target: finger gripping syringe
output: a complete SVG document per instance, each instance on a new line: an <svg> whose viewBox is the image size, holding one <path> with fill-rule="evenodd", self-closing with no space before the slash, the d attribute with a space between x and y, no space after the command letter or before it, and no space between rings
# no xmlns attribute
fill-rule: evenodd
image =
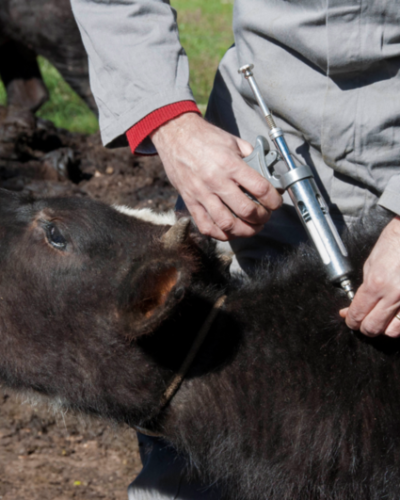
<svg viewBox="0 0 400 500"><path fill-rule="evenodd" d="M276 151L270 151L268 141L262 136L258 136L253 153L244 159L247 164L263 176L277 189L281 191L287 190L298 214L306 230L309 237L315 246L321 258L330 281L339 286L346 292L351 301L354 296L354 290L350 279L351 267L346 249L341 239L329 213L328 207L314 179L314 175L309 166L296 164L286 143L282 130L275 125L274 119L259 90L252 73L253 65L245 65L238 70L248 81L256 99L266 119L269 129L269 136L276 147ZM278 161L282 161L286 164L288 171L283 174L276 174L274 167Z"/></svg>

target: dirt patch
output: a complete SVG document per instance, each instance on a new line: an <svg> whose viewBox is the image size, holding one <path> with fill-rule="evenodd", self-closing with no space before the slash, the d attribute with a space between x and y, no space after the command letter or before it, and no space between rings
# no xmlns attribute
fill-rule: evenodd
<svg viewBox="0 0 400 500"><path fill-rule="evenodd" d="M37 500L96 499L127 500L127 486L141 470L141 466L135 433L132 429L81 415L56 411L46 403L37 403L33 406L22 397L4 388L0 388L0 499L5 500L20 500L24 499Z"/></svg>
<svg viewBox="0 0 400 500"><path fill-rule="evenodd" d="M0 386L0 500L61 500L73 498L81 500L103 498L113 500L127 499L127 487L141 469L135 432L127 427L71 413L56 412L46 403L29 404L22 395L15 394ZM50 196L88 196L109 203L126 204L132 207L149 207L159 211L174 207L176 193L168 181L158 157L134 157L127 148L110 151L102 147L98 135L86 136L57 129L49 122L35 119L30 115L17 115L11 119L5 119L5 109L0 107L0 187L35 197Z"/></svg>
<svg viewBox="0 0 400 500"><path fill-rule="evenodd" d="M157 210L166 210L173 207L176 199L176 192L168 180L158 156L133 156L128 148L108 150L101 145L99 134L87 136L55 128L51 122L39 119L33 121L25 116L7 123L1 116L4 111L0 108L0 187L32 195L33 197L46 196L88 196L108 203L127 204L136 208L148 207Z"/></svg>

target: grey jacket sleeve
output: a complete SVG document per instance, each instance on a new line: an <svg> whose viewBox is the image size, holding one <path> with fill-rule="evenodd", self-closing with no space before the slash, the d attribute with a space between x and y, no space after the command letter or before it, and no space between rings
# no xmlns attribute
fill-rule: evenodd
<svg viewBox="0 0 400 500"><path fill-rule="evenodd" d="M71 0L73 11L78 24L89 59L90 84L99 110L99 121L103 145L127 145L124 133L132 126L154 110L175 102L194 99L188 83L189 73L187 56L180 44L176 20L176 13L167 0Z"/></svg>
<svg viewBox="0 0 400 500"><path fill-rule="evenodd" d="M389 181L378 202L378 204L400 216L400 174L398 175L394 175Z"/></svg>

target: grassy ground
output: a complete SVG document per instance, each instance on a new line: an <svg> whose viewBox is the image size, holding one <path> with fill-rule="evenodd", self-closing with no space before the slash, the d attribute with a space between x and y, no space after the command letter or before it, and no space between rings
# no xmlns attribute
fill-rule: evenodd
<svg viewBox="0 0 400 500"><path fill-rule="evenodd" d="M171 0L171 4L177 10L181 42L189 57L190 65L190 83L196 99L202 111L205 109L218 63L227 49L234 42L231 29L233 0ZM95 116L62 79L56 69L45 60L39 57L39 62L43 77L50 92L51 99L39 110L38 115L54 122L56 126L83 133L93 133L99 128ZM0 104L4 104L6 99L4 88L0 81Z"/></svg>
<svg viewBox="0 0 400 500"><path fill-rule="evenodd" d="M233 0L172 0L171 4L178 11L178 21L181 43L187 52L190 63L190 81L197 103L205 107L212 87L213 81L218 64L225 52L233 42L232 25L232 14Z"/></svg>
<svg viewBox="0 0 400 500"><path fill-rule="evenodd" d="M50 94L50 100L37 112L38 116L51 120L57 127L61 127L73 131L88 133L92 133L98 130L98 125L97 118L82 100L69 86L61 77L57 70L45 59L39 57L39 62L42 74Z"/></svg>

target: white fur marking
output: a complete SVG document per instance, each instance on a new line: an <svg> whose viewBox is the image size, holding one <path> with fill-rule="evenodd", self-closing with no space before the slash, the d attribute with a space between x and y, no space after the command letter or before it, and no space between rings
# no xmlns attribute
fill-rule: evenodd
<svg viewBox="0 0 400 500"><path fill-rule="evenodd" d="M156 225L174 225L177 221L175 213L173 210L167 212L161 213L156 213L150 209L146 208L140 209L133 209L127 206L113 205L113 209L114 208L121 213L130 216L152 223Z"/></svg>

